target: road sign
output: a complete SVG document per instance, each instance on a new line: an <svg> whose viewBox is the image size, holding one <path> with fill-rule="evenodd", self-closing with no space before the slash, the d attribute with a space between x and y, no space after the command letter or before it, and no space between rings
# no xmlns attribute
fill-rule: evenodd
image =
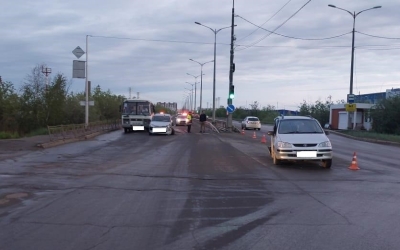
<svg viewBox="0 0 400 250"><path fill-rule="evenodd" d="M233 113L235 109L235 106L233 104L229 104L231 105L228 105L226 109L228 113Z"/></svg>
<svg viewBox="0 0 400 250"><path fill-rule="evenodd" d="M79 59L83 54L84 56L85 52L78 46L71 52Z"/></svg>
<svg viewBox="0 0 400 250"><path fill-rule="evenodd" d="M347 112L355 112L357 108L356 109L356 104L345 104L345 108Z"/></svg>
<svg viewBox="0 0 400 250"><path fill-rule="evenodd" d="M85 61L73 60L73 78L85 78Z"/></svg>
<svg viewBox="0 0 400 250"><path fill-rule="evenodd" d="M80 101L80 106L86 106L86 102L84 101ZM89 101L89 106L94 106L94 101Z"/></svg>
<svg viewBox="0 0 400 250"><path fill-rule="evenodd" d="M353 94L348 94L347 97L347 102L351 104L352 103L354 103L355 95Z"/></svg>

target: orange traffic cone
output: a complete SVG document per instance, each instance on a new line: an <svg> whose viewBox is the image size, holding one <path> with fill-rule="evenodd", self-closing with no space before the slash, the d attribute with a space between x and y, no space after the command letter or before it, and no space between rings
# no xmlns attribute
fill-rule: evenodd
<svg viewBox="0 0 400 250"><path fill-rule="evenodd" d="M241 134L244 135L245 133L244 129L242 128Z"/></svg>
<svg viewBox="0 0 400 250"><path fill-rule="evenodd" d="M266 136L265 138L265 134L263 134L261 141L261 143L267 143Z"/></svg>
<svg viewBox="0 0 400 250"><path fill-rule="evenodd" d="M360 168L358 166L356 152L354 152L353 157L351 164L349 168L351 170L359 170Z"/></svg>
<svg viewBox="0 0 400 250"><path fill-rule="evenodd" d="M257 137L256 138L256 133L254 131L253 136L252 138L256 139Z"/></svg>

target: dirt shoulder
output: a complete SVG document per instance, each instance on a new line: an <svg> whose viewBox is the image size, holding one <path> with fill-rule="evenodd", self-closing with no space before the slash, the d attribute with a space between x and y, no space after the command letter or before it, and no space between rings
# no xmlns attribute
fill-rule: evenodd
<svg viewBox="0 0 400 250"><path fill-rule="evenodd" d="M0 142L0 160L1 160L15 156L21 155L27 152L41 150L43 149L39 145L43 143L50 142L50 139L48 135L38 135L40 136L27 137L16 139L1 139Z"/></svg>

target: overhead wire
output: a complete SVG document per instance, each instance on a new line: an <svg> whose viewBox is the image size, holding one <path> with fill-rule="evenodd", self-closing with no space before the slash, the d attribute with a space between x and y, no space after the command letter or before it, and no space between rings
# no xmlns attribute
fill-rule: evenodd
<svg viewBox="0 0 400 250"><path fill-rule="evenodd" d="M387 37L372 35L357 31L355 31L355 32L366 36L378 38L385 39L396 40L400 40L400 38L391 37Z"/></svg>
<svg viewBox="0 0 400 250"><path fill-rule="evenodd" d="M250 21L240 16L237 17L239 17L247 22L248 22L253 25L259 27L259 28L276 35L281 36L287 38L302 40L327 40L341 37L352 33L352 31L340 35L330 36L332 37L320 38L304 38L289 36L285 35L272 31L266 29L257 25Z"/></svg>
<svg viewBox="0 0 400 250"><path fill-rule="evenodd" d="M281 24L276 27L273 31L274 32L285 24L291 19L298 13L307 5L312 1L310 0L307 1L307 2L294 13ZM237 51L241 51L251 47L255 45L263 40L272 34L273 33L269 33L257 41Z"/></svg>
<svg viewBox="0 0 400 250"><path fill-rule="evenodd" d="M293 0L290 0L284 4L279 10L272 15L269 19L259 26L255 25L258 28L256 29L247 35L239 39L239 40L237 41L242 40L248 37L254 33L269 21L274 17L283 9ZM236 15L234 16L241 17L237 15Z"/></svg>

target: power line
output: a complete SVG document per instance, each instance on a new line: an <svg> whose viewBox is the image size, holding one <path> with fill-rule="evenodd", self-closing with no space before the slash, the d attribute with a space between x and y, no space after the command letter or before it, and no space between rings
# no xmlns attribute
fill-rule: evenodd
<svg viewBox="0 0 400 250"><path fill-rule="evenodd" d="M103 38L110 39L127 40L140 41L155 42L174 43L194 44L199 44L214 45L214 43L202 42L183 41L175 40L170 40L152 39L133 38L116 37L110 36L99 36L91 35L91 37ZM222 43L218 43L216 44L223 45L229 45L231 44Z"/></svg>
<svg viewBox="0 0 400 250"><path fill-rule="evenodd" d="M357 31L356 32L358 33L366 36L378 38L384 39L399 40L400 40L400 38L393 38L380 36L372 35L364 33Z"/></svg>
<svg viewBox="0 0 400 250"><path fill-rule="evenodd" d="M281 24L274 29L273 32L274 32L285 24L291 19L305 7L312 0L309 0L293 14ZM263 40L272 34L273 33L269 33L257 41L247 46L247 47L240 50L238 51L241 51L251 47Z"/></svg>
<svg viewBox="0 0 400 250"><path fill-rule="evenodd" d="M339 35L334 36L330 37L322 38L302 38L290 36L285 35L268 30L262 27L257 25L250 21L240 16L237 17L239 17L253 25L259 27L259 28L276 35L288 38L302 40L325 40L332 39L344 36L349 34L353 32L350 31L350 32Z"/></svg>
<svg viewBox="0 0 400 250"><path fill-rule="evenodd" d="M288 4L293 0L290 0L284 4L281 8L266 21L261 25L260 26L254 25L258 28L256 29L255 30L237 41L242 40L246 38L254 33L259 29L261 29L264 24L265 24L278 14L283 8L287 6L287 4ZM240 15L235 15L235 17L238 17L243 18L239 16Z"/></svg>

